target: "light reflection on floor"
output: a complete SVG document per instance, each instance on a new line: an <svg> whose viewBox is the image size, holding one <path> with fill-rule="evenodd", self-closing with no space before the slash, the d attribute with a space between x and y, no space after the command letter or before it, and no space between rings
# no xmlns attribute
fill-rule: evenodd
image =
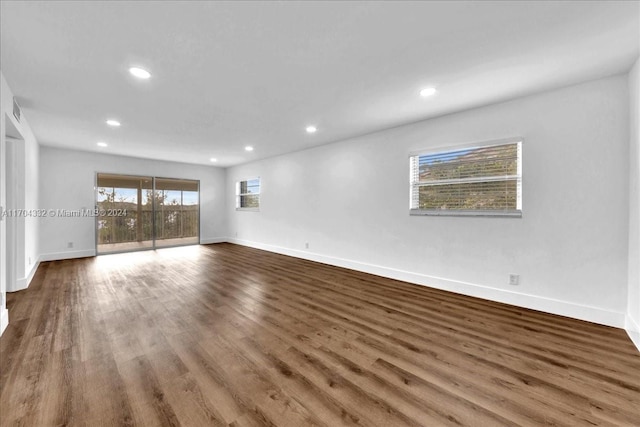
<svg viewBox="0 0 640 427"><path fill-rule="evenodd" d="M104 254L116 252L134 251L144 249L149 249L153 247L153 241L149 240L144 241L140 241L117 243L98 244L97 249L98 254ZM168 239L162 239L156 240L156 248L183 245L197 245L199 242L198 236L193 237L188 237Z"/></svg>

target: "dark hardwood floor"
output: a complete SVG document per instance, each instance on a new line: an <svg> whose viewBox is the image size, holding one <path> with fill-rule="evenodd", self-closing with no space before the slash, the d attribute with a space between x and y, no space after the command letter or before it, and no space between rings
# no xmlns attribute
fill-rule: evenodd
<svg viewBox="0 0 640 427"><path fill-rule="evenodd" d="M481 300L230 244L218 244L42 263L29 289L8 296L11 324L0 339L0 418L2 426L150 426L173 425L198 426L332 426L349 425L404 426L502 426L583 425L640 426L640 354L622 330Z"/></svg>

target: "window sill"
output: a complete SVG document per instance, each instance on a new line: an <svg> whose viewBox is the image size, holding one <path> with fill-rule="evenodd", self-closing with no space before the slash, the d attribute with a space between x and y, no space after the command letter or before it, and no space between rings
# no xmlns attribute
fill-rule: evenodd
<svg viewBox="0 0 640 427"><path fill-rule="evenodd" d="M522 211L485 211L463 210L459 211L447 210L430 210L410 209L410 216L455 216L478 217L497 217L522 218Z"/></svg>
<svg viewBox="0 0 640 427"><path fill-rule="evenodd" d="M236 208L236 211L241 211L254 212L258 212L261 210L258 208Z"/></svg>

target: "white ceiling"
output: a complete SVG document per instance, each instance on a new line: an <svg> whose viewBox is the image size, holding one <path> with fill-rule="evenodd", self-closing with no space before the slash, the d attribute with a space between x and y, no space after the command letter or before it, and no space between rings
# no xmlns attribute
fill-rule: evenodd
<svg viewBox="0 0 640 427"><path fill-rule="evenodd" d="M203 2L159 2L1 1L1 68L41 144L149 158L208 164L211 157L219 158L218 166L227 166L298 150L423 119L628 70L640 53L640 2ZM126 72L131 65L140 65L153 72L150 81L138 81ZM436 86L437 96L420 98L417 92L425 86ZM123 125L115 130L105 125L106 118L119 118ZM304 129L309 124L318 125L318 133L309 136ZM101 140L110 143L106 149L95 146ZM254 153L244 152L244 145L254 145Z"/></svg>

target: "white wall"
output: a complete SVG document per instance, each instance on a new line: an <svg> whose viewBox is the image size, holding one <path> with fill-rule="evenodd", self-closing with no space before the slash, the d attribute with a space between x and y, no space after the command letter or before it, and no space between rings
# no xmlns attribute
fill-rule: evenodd
<svg viewBox="0 0 640 427"><path fill-rule="evenodd" d="M16 178L7 176L6 163L7 143L5 135L9 127L14 128L24 141L24 146L19 148L24 154L20 156L20 163L16 168L23 168L20 178L19 186L24 189L24 209L35 209L38 205L39 146L26 118L24 110L19 124L13 115L13 94L4 76L0 71L0 206L7 208L6 187L7 179ZM21 220L22 226L18 237L20 254L15 254L20 263L17 267L18 274L15 283L6 283L7 259L8 251L15 250L6 244L6 219L0 220L0 334L8 324L8 313L6 309L6 291L20 289L26 287L36 269L39 250L38 245L38 231L39 221L35 218L28 217Z"/></svg>
<svg viewBox="0 0 640 427"><path fill-rule="evenodd" d="M629 73L630 124L629 187L629 221L628 274L628 313L626 328L635 345L640 349L640 106L640 58Z"/></svg>
<svg viewBox="0 0 640 427"><path fill-rule="evenodd" d="M200 235L202 243L216 242L225 236L225 202L224 193L225 171L220 168L151 160L61 149L41 146L41 186L40 209L92 209L95 204L94 184L96 172L142 175L200 180ZM41 219L40 236L41 260L50 260L95 255L95 219L90 217L82 218L54 218ZM67 242L73 242L73 248L67 248Z"/></svg>
<svg viewBox="0 0 640 427"><path fill-rule="evenodd" d="M627 307L629 102L626 76L617 76L434 119L228 169L226 187L230 240L235 242L490 299L615 326L623 328ZM523 136L523 218L437 217L409 216L409 152L433 147ZM237 212L234 208L235 181L256 175L262 177L261 212ZM509 273L521 274L521 286L508 286Z"/></svg>

